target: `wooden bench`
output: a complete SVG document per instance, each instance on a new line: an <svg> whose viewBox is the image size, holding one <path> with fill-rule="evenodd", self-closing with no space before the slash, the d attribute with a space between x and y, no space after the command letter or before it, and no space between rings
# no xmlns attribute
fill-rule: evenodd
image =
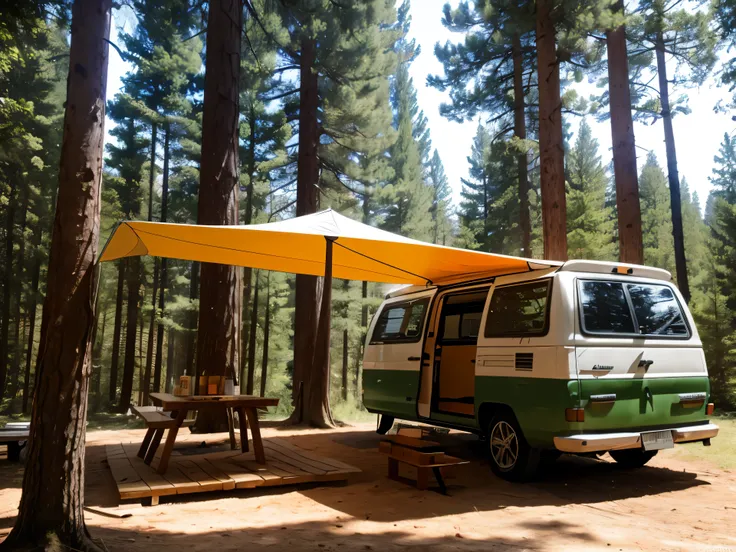
<svg viewBox="0 0 736 552"><path fill-rule="evenodd" d="M429 485L429 473L433 473L441 492L446 495L447 491L442 471L456 466L469 463L470 462L445 454L442 450L442 446L438 443L401 435L395 435L384 438L379 444L379 452L383 453L388 455L388 478L399 481L406 481L399 477L399 462L415 467L417 471L416 487L420 490L426 490Z"/></svg>
<svg viewBox="0 0 736 552"><path fill-rule="evenodd" d="M163 436L164 430L170 429L176 426L176 419L171 417L170 413L162 410L154 406L133 406L130 410L144 421L148 430L145 436L138 453L139 457L144 459L145 463L150 465ZM187 426L192 426L195 420L193 419L186 419L182 425Z"/></svg>
<svg viewBox="0 0 736 552"><path fill-rule="evenodd" d="M8 460L16 462L20 460L20 453L22 448L21 444L29 439L29 429L20 429L12 428L8 429L0 429L0 444L7 444L7 456Z"/></svg>

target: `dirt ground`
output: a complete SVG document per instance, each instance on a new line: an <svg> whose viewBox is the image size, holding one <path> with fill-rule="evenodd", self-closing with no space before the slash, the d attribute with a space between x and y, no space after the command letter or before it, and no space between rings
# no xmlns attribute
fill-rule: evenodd
<svg viewBox="0 0 736 552"><path fill-rule="evenodd" d="M295 486L269 490L261 488L163 499L159 506L145 507L136 502L120 503L105 457L104 444L143 439L143 430L97 431L88 433L86 491L86 520L93 537L102 540L109 551L210 551L261 550L297 552L303 550L376 550L598 550L736 551L736 474L702 461L682 460L670 451L661 452L645 469L625 472L609 461L564 456L534 483L511 484L492 476L477 438L455 432L443 438L452 453L473 461L457 469L447 497L433 491L421 491L386 478L386 458L377 452L378 439L370 423L327 432L303 429L264 428L263 436L289 437L295 445L351 464L364 470L347 485ZM0 541L13 525L21 492L22 466L0 459ZM176 444L183 446L199 443L203 436L187 435ZM225 435L206 436L209 442L224 441Z"/></svg>

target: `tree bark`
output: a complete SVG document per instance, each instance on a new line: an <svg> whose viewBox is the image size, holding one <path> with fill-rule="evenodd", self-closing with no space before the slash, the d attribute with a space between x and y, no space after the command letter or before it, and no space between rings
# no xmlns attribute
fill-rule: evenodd
<svg viewBox="0 0 736 552"><path fill-rule="evenodd" d="M319 141L318 109L319 105L318 86L318 78L314 66L316 54L316 40L304 37L301 44L300 80L299 148L298 155L296 214L300 216L315 213L317 209L317 187L319 176L318 151ZM318 277L296 274L293 389L296 409L289 422L301 423L304 410L298 403L306 398L296 396L300 389L307 390L310 386L311 373L318 319Z"/></svg>
<svg viewBox="0 0 736 552"><path fill-rule="evenodd" d="M165 294L168 286L167 269L167 257L162 257L160 261L161 270L160 275L159 298L159 319L157 331L156 352L154 370L154 392L161 392L161 377L163 350L163 345L165 329L163 321L165 309ZM167 222L169 179L170 145L170 125L167 123L165 127L164 142L164 160L161 205L161 222Z"/></svg>
<svg viewBox="0 0 736 552"><path fill-rule="evenodd" d="M111 5L111 0L75 0L72 9L70 60L59 178L59 193L51 242L46 298L42 317L41 336L37 366L38 382L34 394L28 454L18 515L14 528L2 546L4 551L31 547L100 551L89 537L83 516L86 417L89 380L91 369L91 335L95 317L96 284L95 265L98 249L104 125Z"/></svg>
<svg viewBox="0 0 736 552"><path fill-rule="evenodd" d="M93 346L94 348L92 358L93 364L95 359L97 359L99 363L96 369L93 368L94 372L92 378L94 387L93 389L93 393L95 397L95 410L97 410L102 400L101 393L101 361L105 335L106 331L106 324L108 312L107 309L103 309L102 327L100 332L99 341L96 337L96 331L93 340ZM36 381L38 376L36 373Z"/></svg>
<svg viewBox="0 0 736 552"><path fill-rule="evenodd" d="M685 300L689 303L691 299L685 252L681 202L680 185L672 120L672 114L670 108L665 56L665 45L661 31L657 36L655 45L661 104L661 115L664 127L665 140L672 219L677 284Z"/></svg>
<svg viewBox="0 0 736 552"><path fill-rule="evenodd" d="M553 0L537 0L536 37L539 92L539 135L542 211L544 247L544 259L567 261L566 210L565 180L564 173L564 147L562 127L559 64L557 57L555 27L551 12Z"/></svg>
<svg viewBox="0 0 736 552"><path fill-rule="evenodd" d="M197 326L198 312L193 309L188 313L188 328L186 340L186 347L185 372L189 375L197 377L196 368L194 365L195 355ZM190 276L190 304L198 299L199 262L193 262L191 267Z"/></svg>
<svg viewBox="0 0 736 552"><path fill-rule="evenodd" d="M118 367L120 352L120 341L122 325L122 318L126 265L125 259L118 261L118 274L114 325L112 351L110 371L109 392L108 398L111 408L115 405L117 393L118 373Z"/></svg>
<svg viewBox="0 0 736 552"><path fill-rule="evenodd" d="M150 156L149 179L148 217L148 221L153 221L153 202L155 178L156 162L157 131L157 123L152 121L151 132L151 151Z"/></svg>
<svg viewBox="0 0 736 552"><path fill-rule="evenodd" d="M7 374L9 351L8 345L11 302L11 288L13 269L12 270L13 258L13 225L15 216L16 202L11 193L10 201L6 213L5 260L5 271L3 285L2 319L0 331L0 401L4 396Z"/></svg>
<svg viewBox="0 0 736 552"><path fill-rule="evenodd" d="M166 378L164 382L164 386L165 392L173 393L173 386L177 385L177 380L175 372L175 348L176 334L173 328L169 328L167 334L167 346L166 369Z"/></svg>
<svg viewBox="0 0 736 552"><path fill-rule="evenodd" d="M247 376L246 394L252 395L254 388L254 381L257 333L258 309L259 281L259 275L257 271L255 274L255 283L253 291L253 299L250 308L251 318L250 316L248 349Z"/></svg>
<svg viewBox="0 0 736 552"><path fill-rule="evenodd" d="M157 256L154 261L152 300L151 304L152 308L149 323L149 332L147 344L146 362L143 381L142 385L143 389L143 405L148 405L150 389L150 381L153 364L154 343L156 332L156 303L159 279L159 259Z"/></svg>
<svg viewBox="0 0 736 552"><path fill-rule="evenodd" d="M642 221L638 185L638 175L629 83L629 68L624 25L606 33L607 41L610 111L613 162L618 221L620 262L643 264ZM612 9L624 13L623 0L619 0Z"/></svg>
<svg viewBox="0 0 736 552"><path fill-rule="evenodd" d="M262 356L260 390L260 396L265 397L267 378L268 368L270 329L271 306L270 305L270 272L267 277L267 286L266 305L264 317L264 336Z"/></svg>
<svg viewBox="0 0 736 552"><path fill-rule="evenodd" d="M520 140L526 140L526 108L523 81L523 54L520 35L514 32L512 39L512 48L514 75L514 135ZM520 215L520 225L522 233L522 255L528 258L532 257L531 244L531 224L529 204L528 158L526 149L517 155L518 175L518 191Z"/></svg>
<svg viewBox="0 0 736 552"><path fill-rule="evenodd" d="M346 327L343 331L343 339L342 362L342 396L344 401L347 401L348 395L348 361L349 363L348 354L348 330Z"/></svg>
<svg viewBox="0 0 736 552"><path fill-rule="evenodd" d="M333 245L334 238L326 237L325 272L322 288L318 327L314 347L314 355L309 377L306 381L304 387L304 395L303 422L313 427L320 428L331 428L336 426L332 417L329 399L330 379L330 354L332 269Z"/></svg>
<svg viewBox="0 0 736 552"><path fill-rule="evenodd" d="M37 309L37 304L41 265L41 261L38 251L41 242L42 232L41 225L38 224L34 233L34 246L33 248L35 257L31 280L31 289L27 301L27 310L29 314L29 327L25 363L25 369L23 389L22 411L24 415L27 411L30 388L31 367L35 334L35 329Z"/></svg>
<svg viewBox="0 0 736 552"><path fill-rule="evenodd" d="M126 413L131 403L132 395L133 381L135 373L135 357L136 335L140 295L140 257L132 257L127 259L128 265L128 293L126 318L127 322L125 346L124 365L119 408L119 412Z"/></svg>
<svg viewBox="0 0 736 552"><path fill-rule="evenodd" d="M250 325L250 318L249 311L250 307L252 271L252 267L245 267L243 271L243 304L242 323L243 327L242 334L240 376L240 381L244 380L246 376L246 359L249 355ZM253 203L254 185L253 178L256 168L255 162L256 148L256 127L255 120L256 116L253 102L250 106L249 135L248 183L246 194L246 204L244 212L244 218L243 225L249 225L252 223L253 211Z"/></svg>
<svg viewBox="0 0 736 552"><path fill-rule="evenodd" d="M238 0L211 0L209 7L208 28L206 43L206 66L202 131L202 148L198 210L198 224L233 225L238 224L239 156L238 150L240 45L243 19L242 6ZM239 366L242 292L241 270L237 267L204 263L201 267L199 325L197 345L197 365L203 375L236 375ZM226 416L215 417L214 413L201 412L193 429L199 432L209 432L227 427Z"/></svg>

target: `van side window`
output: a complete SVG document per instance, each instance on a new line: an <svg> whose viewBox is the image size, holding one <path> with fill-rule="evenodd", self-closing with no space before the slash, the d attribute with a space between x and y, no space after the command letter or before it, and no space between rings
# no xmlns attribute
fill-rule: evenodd
<svg viewBox="0 0 736 552"><path fill-rule="evenodd" d="M616 334L627 335L689 337L689 332L679 304L671 289L664 285L598 281L581 281L579 288L583 331L592 334Z"/></svg>
<svg viewBox="0 0 736 552"><path fill-rule="evenodd" d="M634 311L641 333L648 335L663 335L688 336L688 329L684 321L680 307L670 288L658 285L627 285Z"/></svg>
<svg viewBox="0 0 736 552"><path fill-rule="evenodd" d="M549 303L550 279L521 285L512 285L496 288L493 292L490 302L485 331L485 337L529 337L546 335L548 328L548 307Z"/></svg>
<svg viewBox="0 0 736 552"><path fill-rule="evenodd" d="M584 330L591 333L621 333L628 334L635 333L634 323L625 295L623 283L599 281L582 281L580 288L580 301L582 305L583 317Z"/></svg>
<svg viewBox="0 0 736 552"><path fill-rule="evenodd" d="M428 302L428 298L418 299L418 300L392 304L385 307L379 316L370 343L415 342L420 339Z"/></svg>

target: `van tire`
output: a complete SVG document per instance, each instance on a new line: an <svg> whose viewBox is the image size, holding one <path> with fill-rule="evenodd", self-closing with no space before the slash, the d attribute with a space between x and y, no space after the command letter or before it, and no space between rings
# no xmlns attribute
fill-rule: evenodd
<svg viewBox="0 0 736 552"><path fill-rule="evenodd" d="M609 451L609 453L614 460L622 467L628 469L633 469L642 467L657 454L658 450L652 451L645 451L642 449L626 449L622 450L617 450Z"/></svg>
<svg viewBox="0 0 736 552"><path fill-rule="evenodd" d="M488 426L487 435L488 449L490 453L490 466L495 475L509 481L516 482L528 481L536 475L540 459L540 450L531 447L526 440L513 413L504 410L497 413L492 419ZM500 440L506 441L505 445L499 445Z"/></svg>
<svg viewBox="0 0 736 552"><path fill-rule="evenodd" d="M385 435L392 427L394 423L394 417L386 415L381 415L379 425L376 432L381 435Z"/></svg>

